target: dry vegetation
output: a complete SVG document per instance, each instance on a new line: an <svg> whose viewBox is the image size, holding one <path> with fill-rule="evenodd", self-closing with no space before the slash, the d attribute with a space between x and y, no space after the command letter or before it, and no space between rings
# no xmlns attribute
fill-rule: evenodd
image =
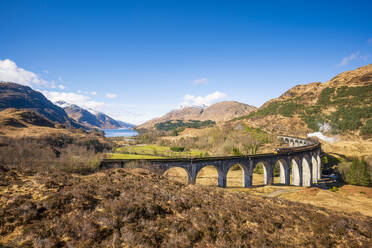
<svg viewBox="0 0 372 248"><path fill-rule="evenodd" d="M194 149L199 150L205 155L202 156L221 156L232 155L253 154L265 152L272 152L274 147L281 146L277 138L257 128L253 128L243 125L237 125L225 124L203 129L187 129L178 136L164 137L160 135L156 136L156 132L149 132L141 135L146 135L147 139L145 140L140 138L140 142L155 143L163 146L174 147L184 147L186 152Z"/></svg>
<svg viewBox="0 0 372 248"><path fill-rule="evenodd" d="M243 188L243 173L241 169L230 169L227 175L227 190L230 191L246 192L250 194L265 196L276 196L296 202L307 203L309 204L326 208L333 210L343 211L351 213L359 212L365 215L372 217L372 188L348 185L345 185L341 187L335 192L318 188L304 188L300 187L279 185L280 180L279 177L274 177L274 185L270 185L264 186L263 181L263 175L254 173L253 176L253 188ZM199 173L196 182L198 185L211 186L217 187L218 174L216 170L213 166L206 166ZM171 180L187 183L187 173L181 168L172 168L166 172L165 176Z"/></svg>
<svg viewBox="0 0 372 248"><path fill-rule="evenodd" d="M42 170L62 170L71 172L88 173L98 170L99 165L104 156L104 152L112 147L107 143L102 143L98 137L93 133L80 137L72 136L65 133L58 133L58 135L44 135L37 137L27 137L17 138L0 136L0 165L5 165L10 168L27 173L33 174Z"/></svg>
<svg viewBox="0 0 372 248"><path fill-rule="evenodd" d="M372 218L336 212L325 209L277 199L269 199L244 193L230 192L216 188L180 184L140 169L133 170L121 169L114 169L86 176L75 176L64 172L45 173L41 172L33 176L26 176L12 170L1 167L1 175L9 185L1 187L0 242L4 247L59 247L63 246L76 247L234 247L336 247L367 247L371 245L372 231Z"/></svg>

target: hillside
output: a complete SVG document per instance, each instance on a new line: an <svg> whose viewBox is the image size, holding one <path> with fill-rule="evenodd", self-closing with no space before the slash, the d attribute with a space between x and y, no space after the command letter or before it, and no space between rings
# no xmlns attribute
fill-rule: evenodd
<svg viewBox="0 0 372 248"><path fill-rule="evenodd" d="M129 128L134 125L120 121L115 120L106 114L91 110L87 110L78 106L74 104L70 104L63 101L59 101L55 103L64 109L68 116L73 119L78 123L84 126L91 128L113 129L122 128Z"/></svg>
<svg viewBox="0 0 372 248"><path fill-rule="evenodd" d="M183 184L174 182L141 169L130 170L122 169L109 170L85 176L73 175L57 171L50 174L41 172L33 176L27 176L0 166L1 184L0 243L6 247L41 245L47 247L221 247L366 247L371 246L372 230L372 218L358 214L344 213L279 199L271 199L240 192L229 192L222 189Z"/></svg>
<svg viewBox="0 0 372 248"><path fill-rule="evenodd" d="M208 120L218 122L222 122L230 120L234 118L249 114L256 109L256 107L242 103L234 101L225 101L217 103L205 108L195 107L186 107L181 109L177 109L170 112L161 117L153 119L138 126L139 129L143 128L148 129L154 127L158 123L166 122L172 120L184 120L182 121L193 120L206 121Z"/></svg>
<svg viewBox="0 0 372 248"><path fill-rule="evenodd" d="M51 121L56 123L63 124L68 126L77 128L82 127L70 119L63 109L57 106L50 101L41 93L30 88L30 87L8 82L0 82L0 111L8 108L25 109L31 111L36 112Z"/></svg>
<svg viewBox="0 0 372 248"><path fill-rule="evenodd" d="M0 137L17 138L26 138L35 139L42 138L48 136L53 137L58 140L58 136L69 136L73 137L77 139L84 139L90 133L82 129L75 129L67 128L63 125L53 122L41 115L36 112L25 109L8 108L4 110L0 111ZM102 141L104 141L103 134L97 133L97 137ZM96 133L91 132L93 137Z"/></svg>
<svg viewBox="0 0 372 248"><path fill-rule="evenodd" d="M321 125L329 124L328 130L320 130L325 131L332 135L336 134L343 138L358 137L369 139L372 133L372 64L351 71L347 71L340 74L325 83L321 83L317 82L303 85L297 85L280 96L267 102L255 112L249 115L239 118L250 125L260 127L272 133L285 133L295 135L305 135L311 132L315 132L319 130Z"/></svg>

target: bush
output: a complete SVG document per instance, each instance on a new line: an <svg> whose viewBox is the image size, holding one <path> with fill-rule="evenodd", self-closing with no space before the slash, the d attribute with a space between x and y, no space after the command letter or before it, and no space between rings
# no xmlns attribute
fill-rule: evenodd
<svg viewBox="0 0 372 248"><path fill-rule="evenodd" d="M296 113L302 111L302 109L305 107L301 104L298 104L294 102L287 102L282 104L279 110L279 114L280 114L287 117L291 117Z"/></svg>
<svg viewBox="0 0 372 248"><path fill-rule="evenodd" d="M324 89L323 89L320 96L318 100L318 104L324 106L329 105L331 102L331 98L335 91L335 88L326 88Z"/></svg>
<svg viewBox="0 0 372 248"><path fill-rule="evenodd" d="M63 143L66 137L61 136L52 141L50 137L44 138L27 138L13 139L1 136L0 141L0 164L25 172L32 173L43 170L61 170L66 172L70 172L84 174L91 173L98 170L99 165L104 156L104 152L97 152L95 148L96 143L89 140L80 140L78 141L72 140L71 144L67 143Z"/></svg>
<svg viewBox="0 0 372 248"><path fill-rule="evenodd" d="M333 186L333 187L329 189L329 190L333 192L337 192L339 189L337 187Z"/></svg>
<svg viewBox="0 0 372 248"><path fill-rule="evenodd" d="M170 149L175 152L183 152L185 149L185 147L180 147L174 146L176 147L171 147Z"/></svg>
<svg viewBox="0 0 372 248"><path fill-rule="evenodd" d="M238 156L242 155L242 154L239 149L240 148L234 147L233 146L232 151L233 156Z"/></svg>
<svg viewBox="0 0 372 248"><path fill-rule="evenodd" d="M372 134L372 119L368 119L370 120L367 120L365 124L361 129L360 134L363 135L367 135Z"/></svg>

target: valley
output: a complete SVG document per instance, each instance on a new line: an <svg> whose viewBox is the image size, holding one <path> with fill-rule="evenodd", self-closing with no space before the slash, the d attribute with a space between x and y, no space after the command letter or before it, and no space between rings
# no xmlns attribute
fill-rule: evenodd
<svg viewBox="0 0 372 248"><path fill-rule="evenodd" d="M0 115L0 198L1 214L0 243L6 247L34 245L44 235L43 242L49 246L104 246L109 244L151 247L156 246L198 247L212 244L216 247L237 246L265 244L269 246L351 246L356 242L362 247L371 243L372 205L371 181L372 143L368 124L371 117L369 96L371 65L350 72L346 72L323 84L315 83L295 87L257 109L249 105L236 102L222 102L206 108L188 108L172 111L164 116L135 127L102 114L60 101L56 105L31 88L10 83L0 83L1 108ZM288 236L288 232L296 233L298 240ZM29 99L25 105L21 104L23 98ZM118 168L104 167L111 163ZM343 83L336 86L335 79Z"/></svg>
<svg viewBox="0 0 372 248"><path fill-rule="evenodd" d="M91 1L1 0L0 5L1 14L0 69L0 248L319 248L372 248L372 1L359 0L319 1Z"/></svg>

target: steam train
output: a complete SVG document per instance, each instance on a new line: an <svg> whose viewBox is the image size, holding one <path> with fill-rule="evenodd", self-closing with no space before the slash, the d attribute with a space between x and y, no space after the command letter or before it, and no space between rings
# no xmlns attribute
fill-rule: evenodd
<svg viewBox="0 0 372 248"><path fill-rule="evenodd" d="M274 151L275 154L285 153L286 154L301 151L309 149L309 147L318 145L319 143L318 139L312 137L307 139L313 143L312 145L306 145L294 147L278 148L277 147Z"/></svg>

